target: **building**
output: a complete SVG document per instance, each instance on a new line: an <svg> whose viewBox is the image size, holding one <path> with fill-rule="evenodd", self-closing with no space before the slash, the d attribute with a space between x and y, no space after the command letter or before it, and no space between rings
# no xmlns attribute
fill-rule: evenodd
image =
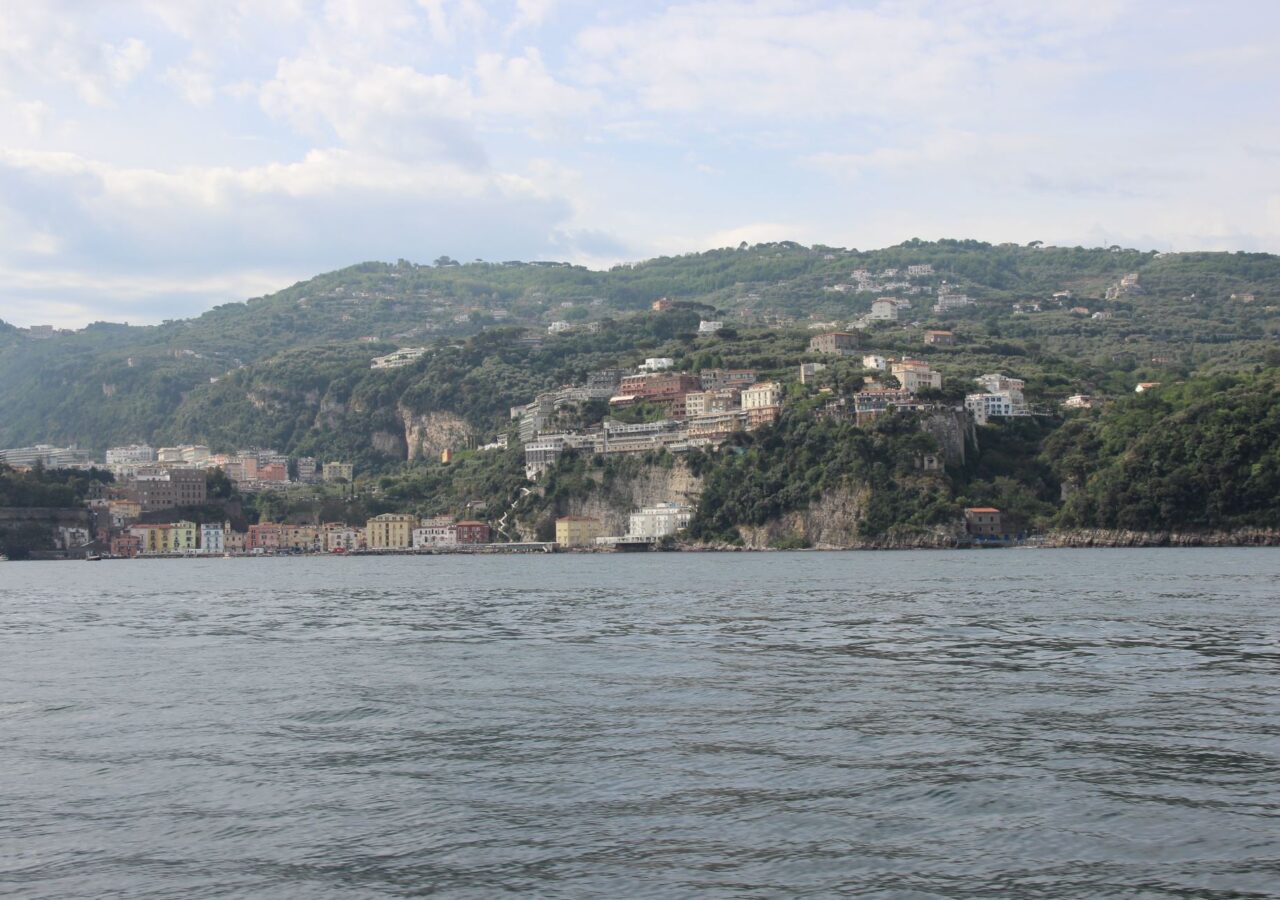
<svg viewBox="0 0 1280 900"><path fill-rule="evenodd" d="M948 311L973 305L974 301L969 297L958 291L950 284L944 282L938 289L937 300L933 308L935 313L943 313Z"/></svg>
<svg viewBox="0 0 1280 900"><path fill-rule="evenodd" d="M781 384L775 382L760 382L741 392L741 405L743 409L748 411L768 407L776 407L781 404L782 392Z"/></svg>
<svg viewBox="0 0 1280 900"><path fill-rule="evenodd" d="M245 550L258 553L277 552L282 546L282 526L275 523L260 523L250 526L245 538Z"/></svg>
<svg viewBox="0 0 1280 900"><path fill-rule="evenodd" d="M130 477L135 474L139 467L150 465L156 462L157 456L155 449L146 444L136 444L111 448L106 451L105 459L107 468L118 478Z"/></svg>
<svg viewBox="0 0 1280 900"><path fill-rule="evenodd" d="M814 383L817 373L825 370L827 366L821 363L803 363L800 365L799 378L801 384L808 385Z"/></svg>
<svg viewBox="0 0 1280 900"><path fill-rule="evenodd" d="M87 466L91 462L89 454L74 447L60 448L45 444L38 444L32 447L6 449L0 450L0 462L16 467L31 467L40 465L47 469L70 468Z"/></svg>
<svg viewBox="0 0 1280 900"><path fill-rule="evenodd" d="M408 514L387 513L370 519L366 525L366 543L369 550L407 549L412 546L412 532L417 523L416 517Z"/></svg>
<svg viewBox="0 0 1280 900"><path fill-rule="evenodd" d="M1084 394L1077 394L1066 398L1062 403L1062 407L1070 409L1090 409L1094 407L1095 401L1092 396Z"/></svg>
<svg viewBox="0 0 1280 900"><path fill-rule="evenodd" d="M1160 386L1161 382L1141 382L1136 385L1135 389L1135 393L1142 393Z"/></svg>
<svg viewBox="0 0 1280 900"><path fill-rule="evenodd" d="M914 394L927 389L938 390L942 387L942 374L935 371L925 362L908 358L904 358L890 365L890 374L897 378L902 388Z"/></svg>
<svg viewBox="0 0 1280 900"><path fill-rule="evenodd" d="M867 318L872 321L897 321L899 317L899 301L895 298L883 297L874 300Z"/></svg>
<svg viewBox="0 0 1280 900"><path fill-rule="evenodd" d="M781 412L782 392L781 385L775 382L761 382L743 391L741 398L742 408L747 416L747 428L752 429L766 426L776 421Z"/></svg>
<svg viewBox="0 0 1280 900"><path fill-rule="evenodd" d="M964 513L966 530L969 535L981 538L998 538L1005 535L1002 514L1000 510L990 507L978 507L976 508L965 508Z"/></svg>
<svg viewBox="0 0 1280 900"><path fill-rule="evenodd" d="M123 532L112 537L109 552L113 557L130 558L138 556L143 550L142 538L131 532Z"/></svg>
<svg viewBox="0 0 1280 900"><path fill-rule="evenodd" d="M998 373L993 373L980 376L974 380L988 392L1013 391L1022 392L1025 388L1025 381Z"/></svg>
<svg viewBox="0 0 1280 900"><path fill-rule="evenodd" d="M864 368L882 371L887 371L888 367L888 361L886 357L874 354L867 354L862 357L862 363Z"/></svg>
<svg viewBox="0 0 1280 900"><path fill-rule="evenodd" d="M653 539L674 535L688 526L692 518L694 508L668 502L649 507L643 507L630 515L627 537Z"/></svg>
<svg viewBox="0 0 1280 900"><path fill-rule="evenodd" d="M178 508L204 505L207 499L206 475L203 470L196 469L151 467L138 469L134 477L123 484L125 498L138 502L142 513Z"/></svg>
<svg viewBox="0 0 1280 900"><path fill-rule="evenodd" d="M392 353L385 356L375 358L371 361L370 368L375 370L384 369L392 369L410 365L427 354L427 348L417 347L415 348L401 348Z"/></svg>
<svg viewBox="0 0 1280 900"><path fill-rule="evenodd" d="M1030 415L1029 409L1023 400L1021 392L1016 391L993 392L968 394L965 399L965 407L974 417L978 424L985 424L993 417L1017 417Z"/></svg>
<svg viewBox="0 0 1280 900"><path fill-rule="evenodd" d="M834 331L816 335L810 339L809 351L817 353L843 355L851 355L855 350L857 343L857 337L852 333Z"/></svg>
<svg viewBox="0 0 1280 900"><path fill-rule="evenodd" d="M712 443L720 441L734 432L743 430L747 423L748 414L739 408L716 413L707 413L687 419L686 435L689 443Z"/></svg>
<svg viewBox="0 0 1280 900"><path fill-rule="evenodd" d="M698 334L713 334L723 329L724 325L722 321L706 320L701 320L699 324Z"/></svg>
<svg viewBox="0 0 1280 900"><path fill-rule="evenodd" d="M212 455L210 448L204 445L182 445L173 447L161 447L157 452L157 461L162 464L191 467L204 467L210 462Z"/></svg>
<svg viewBox="0 0 1280 900"><path fill-rule="evenodd" d="M197 548L197 539L198 527L194 522L180 521L175 523L147 524L136 524L129 529L130 533L140 540L140 553L154 554L163 553L194 552Z"/></svg>
<svg viewBox="0 0 1280 900"><path fill-rule="evenodd" d="M307 525L284 525L281 531L281 547L294 552L307 553L319 552L323 544L321 529L315 526Z"/></svg>
<svg viewBox="0 0 1280 900"><path fill-rule="evenodd" d="M643 363L637 367L640 372L658 372L667 370L673 368L676 361L672 358L646 358Z"/></svg>
<svg viewBox="0 0 1280 900"><path fill-rule="evenodd" d="M563 547L574 547L594 545L597 539L603 535L603 526L600 520L595 518L582 516L567 516L556 519L556 543Z"/></svg>
<svg viewBox="0 0 1280 900"><path fill-rule="evenodd" d="M909 265L906 269L906 274L910 277L920 277L932 275L934 272L932 264L917 264L915 265Z"/></svg>
<svg viewBox="0 0 1280 900"><path fill-rule="evenodd" d="M684 416L686 394L701 391L702 385L698 376L685 373L661 373L659 374L633 375L623 378L619 388L619 394L610 399L610 406L618 408L627 407L641 402L657 405L670 417Z"/></svg>
<svg viewBox="0 0 1280 900"><path fill-rule="evenodd" d="M324 482L335 482L339 481L350 482L353 480L354 468L353 464L349 463L333 462L329 462L323 464L322 473L322 478Z"/></svg>
<svg viewBox="0 0 1280 900"><path fill-rule="evenodd" d="M866 425L878 416L890 410L908 410L921 408L920 401L909 390L878 387L873 388L865 388L854 395L854 417L857 425ZM842 417L836 414L835 418Z"/></svg>
<svg viewBox="0 0 1280 900"><path fill-rule="evenodd" d="M111 518L111 523L114 528L121 528L141 518L142 508L140 502L124 499L113 499L108 502L108 512Z"/></svg>
<svg viewBox="0 0 1280 900"><path fill-rule="evenodd" d="M205 554L221 554L226 552L224 533L229 529L220 524L210 523L205 523L200 526L200 536L199 540L200 548Z"/></svg>
<svg viewBox="0 0 1280 900"><path fill-rule="evenodd" d="M246 551L247 537L245 533L226 528L223 536L225 551L228 553L242 553Z"/></svg>
<svg viewBox="0 0 1280 900"><path fill-rule="evenodd" d="M300 457L297 461L297 477L299 482L306 483L317 483L320 479L320 467L317 460L312 457Z"/></svg>
<svg viewBox="0 0 1280 900"><path fill-rule="evenodd" d="M454 527L456 543L460 545L471 545L488 544L491 540L490 528L486 523L474 520L464 520L456 523Z"/></svg>
<svg viewBox="0 0 1280 900"><path fill-rule="evenodd" d="M570 323L566 321L553 321L547 328L548 333L553 334L557 334L567 332L572 330L574 326Z"/></svg>
<svg viewBox="0 0 1280 900"><path fill-rule="evenodd" d="M669 298L663 297L654 301L651 305L651 310L658 312L663 312L668 311L673 308L673 301Z"/></svg>
<svg viewBox="0 0 1280 900"><path fill-rule="evenodd" d="M456 527L452 517L445 516L423 519L418 527L413 530L413 549L429 549L434 547L451 546L457 543L456 532Z"/></svg>
<svg viewBox="0 0 1280 900"><path fill-rule="evenodd" d="M741 389L749 386L757 381L755 369L725 369L713 368L701 370L698 374L703 390L716 390L726 388L736 388Z"/></svg>
<svg viewBox="0 0 1280 900"><path fill-rule="evenodd" d="M685 395L685 417L689 418L711 414L727 412L741 407L741 391L737 388L722 388L715 390L708 390L691 392Z"/></svg>
<svg viewBox="0 0 1280 900"><path fill-rule="evenodd" d="M332 522L321 525L321 546L323 551L327 553L334 553L351 552L361 549L364 545L364 533L362 529L358 529L341 522Z"/></svg>
<svg viewBox="0 0 1280 900"><path fill-rule="evenodd" d="M954 346L956 343L956 336L952 331L944 330L927 330L924 334L924 342L926 345L945 346Z"/></svg>

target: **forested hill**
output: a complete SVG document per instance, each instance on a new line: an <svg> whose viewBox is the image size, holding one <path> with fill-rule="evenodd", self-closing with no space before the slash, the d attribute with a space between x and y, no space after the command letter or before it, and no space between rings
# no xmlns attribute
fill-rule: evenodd
<svg viewBox="0 0 1280 900"><path fill-rule="evenodd" d="M380 415L390 419L403 399L382 381L368 382L370 357L402 345L452 348L425 364L436 383L409 393L412 403L443 403L476 421L581 368L656 353L666 345L734 362L754 356L783 365L803 354L808 325L829 321L842 325L867 312L877 295L899 295L902 276L881 276L884 271L928 264L934 272L912 279L910 323L875 332L878 347L917 347L920 327L956 329L977 367L985 354L1020 353L1038 360L1049 388L1128 387L1137 379L1162 380L1273 363L1280 322L1280 258L1266 254L1160 254L1119 249L992 245L974 241L911 242L867 252L783 242L666 257L598 272L561 263L365 263L308 280L266 297L220 306L197 318L142 328L100 323L77 332L41 337L0 324L0 446L76 442L91 449L134 440L280 443L286 452L318 442L316 411L303 404L295 411L307 427L240 411L264 408L253 387L314 399L331 391L356 397L361 428ZM975 305L936 316L929 310L941 282L975 299ZM545 336L547 324L601 322L600 335ZM540 355L512 355L520 334L512 328L528 328L548 341ZM731 329L716 339L692 338L699 318L724 320ZM676 319L648 315L653 299L666 296L677 302ZM486 398L474 404L448 386L471 378ZM1137 286L1116 293L1121 277L1137 273ZM503 337L467 344L482 331ZM854 271L869 270L872 280L858 284ZM215 411L236 410L230 420Z"/></svg>

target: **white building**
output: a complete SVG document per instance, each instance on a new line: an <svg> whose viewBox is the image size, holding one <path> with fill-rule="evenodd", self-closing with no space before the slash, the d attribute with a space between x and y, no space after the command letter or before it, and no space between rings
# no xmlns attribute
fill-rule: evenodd
<svg viewBox="0 0 1280 900"><path fill-rule="evenodd" d="M887 371L888 367L888 362L886 358L882 356L873 354L863 355L862 362L863 367L869 369L874 369L882 371Z"/></svg>
<svg viewBox="0 0 1280 900"><path fill-rule="evenodd" d="M890 365L890 373L898 380L901 387L913 394L926 389L942 389L942 374L933 370L928 364L918 360L904 359Z"/></svg>
<svg viewBox="0 0 1280 900"><path fill-rule="evenodd" d="M640 371L649 372L655 372L667 370L674 367L675 363L674 358L646 358L644 362L637 367Z"/></svg>
<svg viewBox="0 0 1280 900"><path fill-rule="evenodd" d="M899 312L899 305L896 299L892 298L879 298L873 302L868 318L877 321L897 321Z"/></svg>
<svg viewBox="0 0 1280 900"><path fill-rule="evenodd" d="M451 517L435 517L422 520L420 526L412 530L412 545L414 549L427 549L436 547L451 546L457 544L455 523Z"/></svg>
<svg viewBox="0 0 1280 900"><path fill-rule="evenodd" d="M931 264L918 264L908 266L906 272L908 276L917 277L932 275L934 270Z"/></svg>
<svg viewBox="0 0 1280 900"><path fill-rule="evenodd" d="M688 526L693 514L693 508L669 502L642 508L630 515L628 533L628 538L659 538L672 535Z"/></svg>
<svg viewBox="0 0 1280 900"><path fill-rule="evenodd" d="M724 327L723 321L704 320L700 320L698 333L703 334L712 334L717 332Z"/></svg>
<svg viewBox="0 0 1280 900"><path fill-rule="evenodd" d="M348 526L342 523L330 523L323 526L322 537L322 546L325 552L350 552L360 549L364 542L363 530Z"/></svg>
<svg viewBox="0 0 1280 900"><path fill-rule="evenodd" d="M566 321L554 321L547 328L548 333L555 334L571 331L574 325Z"/></svg>
<svg viewBox="0 0 1280 900"><path fill-rule="evenodd" d="M47 469L52 469L82 466L89 462L88 454L73 447L59 448L45 444L38 444L33 447L17 448L0 450L0 461L13 466L33 466L39 463Z"/></svg>
<svg viewBox="0 0 1280 900"><path fill-rule="evenodd" d="M225 527L219 524L205 523L200 526L200 550L206 554L221 554L225 552Z"/></svg>
<svg viewBox="0 0 1280 900"><path fill-rule="evenodd" d="M119 478L130 477L136 473L138 467L153 464L157 458L156 450L148 444L135 444L126 446L111 448L106 451L106 464L108 469Z"/></svg>
<svg viewBox="0 0 1280 900"><path fill-rule="evenodd" d="M746 410L758 409L780 405L782 392L781 385L775 382L762 382L743 390L741 394L741 409Z"/></svg>
<svg viewBox="0 0 1280 900"><path fill-rule="evenodd" d="M965 408L972 413L979 424L986 424L991 417L1014 417L1031 415L1019 391L1000 391L996 392L968 394L965 399Z"/></svg>
<svg viewBox="0 0 1280 900"><path fill-rule="evenodd" d="M1077 394L1069 397L1063 401L1062 406L1071 409L1086 409L1093 408L1094 404L1094 397L1084 394Z"/></svg>

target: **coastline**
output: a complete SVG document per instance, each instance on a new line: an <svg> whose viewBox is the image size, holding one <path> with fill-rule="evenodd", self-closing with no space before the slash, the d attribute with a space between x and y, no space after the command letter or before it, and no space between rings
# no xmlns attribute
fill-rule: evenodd
<svg viewBox="0 0 1280 900"><path fill-rule="evenodd" d="M842 545L825 544L808 547L771 547L681 543L638 551L619 551L612 548L580 547L558 547L551 543L497 544L462 546L453 548L364 550L345 553L301 553L295 552L211 554L189 553L146 554L131 558L140 560L181 559L187 560L220 559L307 558L464 555L569 554L613 554L621 552L740 553L1030 549L1050 550L1071 549L1212 548L1280 547L1280 529L1246 528L1227 531L1188 532L1182 531L1137 531L1106 529L1081 529L1033 535L1021 540L977 542L954 538L943 540L937 535L903 538L860 541ZM57 556L43 553L29 561L84 561L83 557ZM102 561L130 558L103 556Z"/></svg>

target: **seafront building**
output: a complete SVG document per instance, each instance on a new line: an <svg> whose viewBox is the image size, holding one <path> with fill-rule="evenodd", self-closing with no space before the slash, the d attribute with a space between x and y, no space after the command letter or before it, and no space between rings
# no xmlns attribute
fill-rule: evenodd
<svg viewBox="0 0 1280 900"><path fill-rule="evenodd" d="M387 513L370 519L366 526L366 542L369 550L395 550L412 548L412 532L417 523L416 517L408 514Z"/></svg>
<svg viewBox="0 0 1280 900"><path fill-rule="evenodd" d="M603 526L600 520L596 518L583 516L567 516L556 519L556 544L563 547L576 547L591 546L604 534Z"/></svg>
<svg viewBox="0 0 1280 900"><path fill-rule="evenodd" d="M656 539L673 535L687 527L692 519L693 507L668 502L654 506L644 507L630 514L627 538Z"/></svg>
<svg viewBox="0 0 1280 900"><path fill-rule="evenodd" d="M225 534L229 529L220 524L207 523L200 525L200 550L206 554L221 554L226 553Z"/></svg>

